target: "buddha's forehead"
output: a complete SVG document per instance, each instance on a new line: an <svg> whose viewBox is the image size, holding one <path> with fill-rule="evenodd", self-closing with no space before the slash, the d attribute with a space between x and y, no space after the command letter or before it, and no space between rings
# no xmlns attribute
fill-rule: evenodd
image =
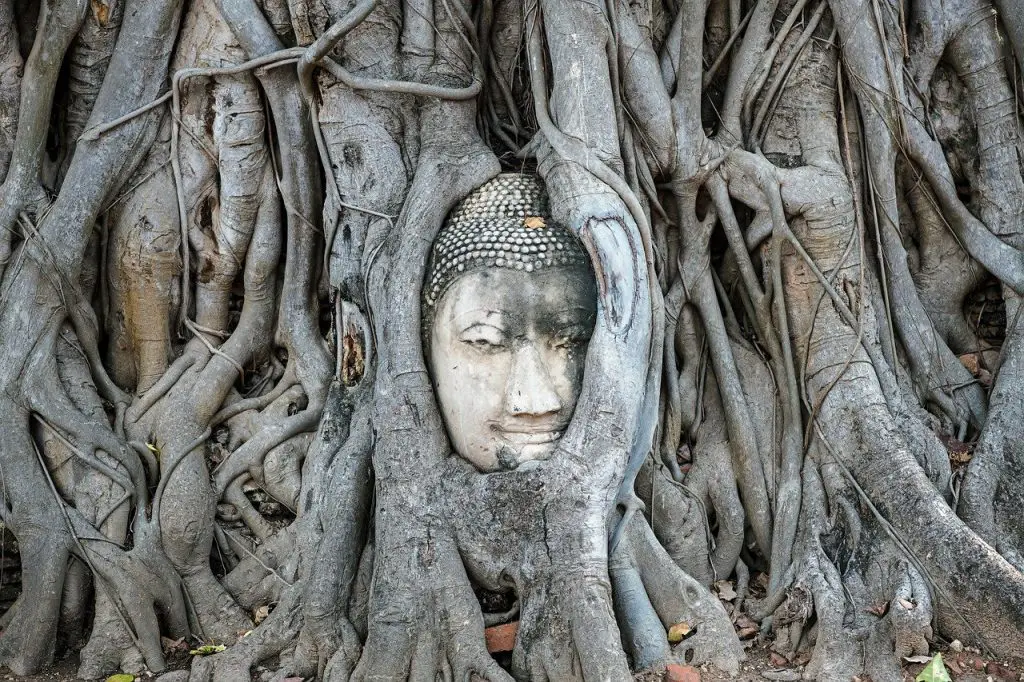
<svg viewBox="0 0 1024 682"><path fill-rule="evenodd" d="M577 317L581 320L593 315L596 305L596 289L591 271L585 266L576 265L531 272L494 268L478 270L465 274L453 283L440 302L441 317L453 323L470 323L477 321L514 325L549 320L553 322L565 321L566 316Z"/></svg>

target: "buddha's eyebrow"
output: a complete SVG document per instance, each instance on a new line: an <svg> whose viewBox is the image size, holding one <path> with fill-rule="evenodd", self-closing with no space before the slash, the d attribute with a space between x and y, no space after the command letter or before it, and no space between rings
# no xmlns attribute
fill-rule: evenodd
<svg viewBox="0 0 1024 682"><path fill-rule="evenodd" d="M590 318L595 316L596 310L592 307L580 305L578 306L569 306L561 308L555 311L551 317L556 321L568 320L577 321L581 318Z"/></svg>
<svg viewBox="0 0 1024 682"><path fill-rule="evenodd" d="M487 308L472 308L474 309L465 310L453 315L452 321L462 329L467 329L476 324L487 324L491 326L501 325L505 320L508 314L506 311Z"/></svg>

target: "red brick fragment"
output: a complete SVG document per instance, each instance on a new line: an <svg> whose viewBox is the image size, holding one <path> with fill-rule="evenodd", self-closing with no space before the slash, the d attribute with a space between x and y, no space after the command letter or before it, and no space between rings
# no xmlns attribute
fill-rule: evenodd
<svg viewBox="0 0 1024 682"><path fill-rule="evenodd" d="M513 650L518 629L518 620L507 624L489 627L485 629L485 639L488 652L495 653L509 652Z"/></svg>
<svg viewBox="0 0 1024 682"><path fill-rule="evenodd" d="M671 664L667 666L664 678L664 682L700 682L701 676L695 667L675 664Z"/></svg>

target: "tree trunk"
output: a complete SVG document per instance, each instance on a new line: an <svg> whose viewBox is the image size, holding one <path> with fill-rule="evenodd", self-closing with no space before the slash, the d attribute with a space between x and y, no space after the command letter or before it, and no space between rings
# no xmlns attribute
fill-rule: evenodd
<svg viewBox="0 0 1024 682"><path fill-rule="evenodd" d="M0 0L0 467L3 526L15 535L22 569L19 598L0 618L0 663L19 676L42 670L67 649L77 651L82 678L166 670L165 638L226 647L191 663L190 681L243 679L260 664L288 676L333 680L620 680L679 661L737 672L748 618L809 679L902 680L901 661L954 637L1005 660L1024 661L1024 524L1020 523L1024 388L1024 164L1020 99L1024 15L1009 0L701 0L620 2L488 0ZM598 293L580 381L550 453L525 464L505 452L501 471L479 471L461 449L442 400L428 346L434 318L423 294L440 234L502 172L539 177L549 214L516 216L527 229L559 229L586 253ZM489 652L484 629L516 623L511 652ZM980 286L1002 293L971 315ZM486 403L480 385L459 391Z"/></svg>

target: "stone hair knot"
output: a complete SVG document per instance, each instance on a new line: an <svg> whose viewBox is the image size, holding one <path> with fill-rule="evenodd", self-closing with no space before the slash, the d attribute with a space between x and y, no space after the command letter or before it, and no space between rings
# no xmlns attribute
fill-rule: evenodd
<svg viewBox="0 0 1024 682"><path fill-rule="evenodd" d="M577 238L567 228L551 221L546 193L541 180L532 174L504 173L486 183L463 199L450 214L434 243L423 291L424 304L432 309L446 290L459 276L478 269L494 267L531 272L545 268L567 265L589 265L589 259Z"/></svg>

